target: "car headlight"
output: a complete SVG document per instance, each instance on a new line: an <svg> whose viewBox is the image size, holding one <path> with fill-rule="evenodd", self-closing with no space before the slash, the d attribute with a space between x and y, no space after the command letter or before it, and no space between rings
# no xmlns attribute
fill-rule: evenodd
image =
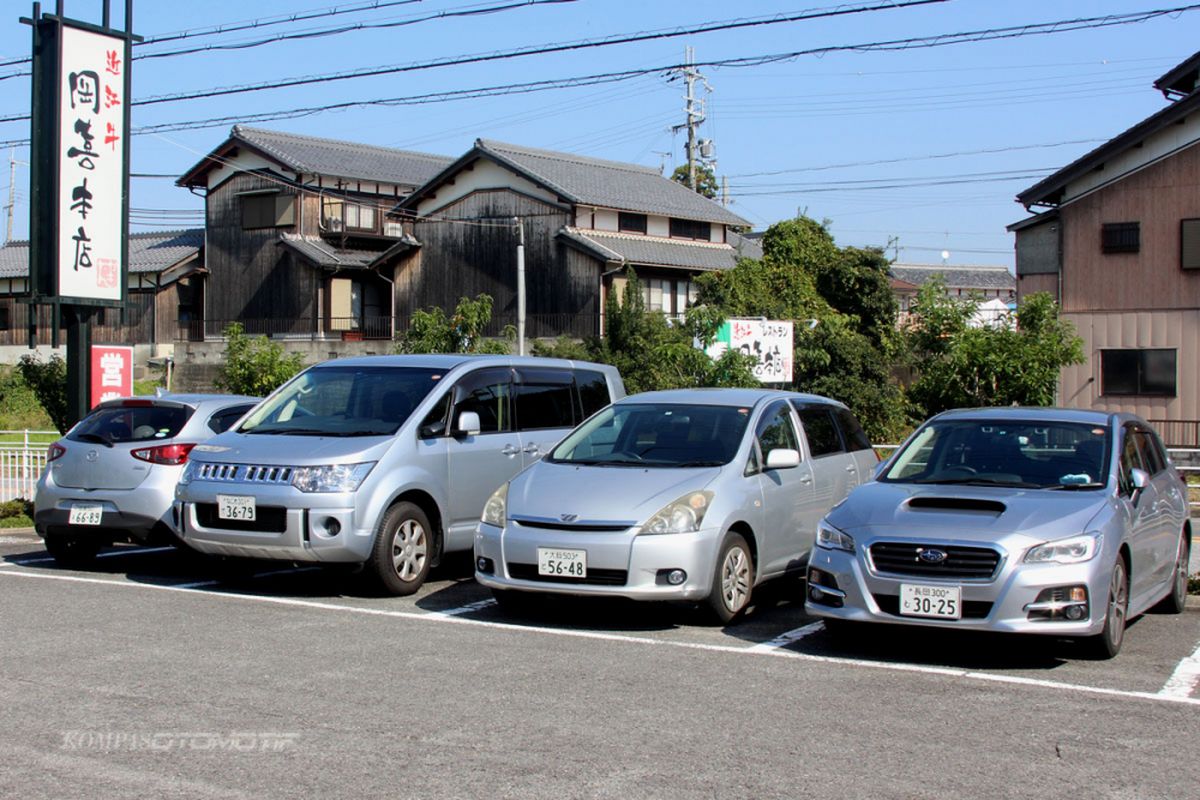
<svg viewBox="0 0 1200 800"><path fill-rule="evenodd" d="M196 462L190 460L189 459L176 484L180 486L190 484L194 477L196 469Z"/></svg>
<svg viewBox="0 0 1200 800"><path fill-rule="evenodd" d="M705 515L712 502L713 493L709 491L696 491L684 495L658 511L642 526L641 534L685 533L699 530Z"/></svg>
<svg viewBox="0 0 1200 800"><path fill-rule="evenodd" d="M293 468L291 483L294 487L305 493L355 492L377 462L365 462L356 464L315 466Z"/></svg>
<svg viewBox="0 0 1200 800"><path fill-rule="evenodd" d="M822 520L818 525L815 542L817 546L829 549L836 549L855 552L855 543L852 537Z"/></svg>
<svg viewBox="0 0 1200 800"><path fill-rule="evenodd" d="M1026 554L1024 559L1024 563L1049 563L1070 564L1086 562L1094 557L1100 550L1100 534L1086 534L1033 546Z"/></svg>
<svg viewBox="0 0 1200 800"><path fill-rule="evenodd" d="M504 527L506 519L506 505L507 493L509 484L506 482L493 492L485 504L481 518L481 522L498 527Z"/></svg>

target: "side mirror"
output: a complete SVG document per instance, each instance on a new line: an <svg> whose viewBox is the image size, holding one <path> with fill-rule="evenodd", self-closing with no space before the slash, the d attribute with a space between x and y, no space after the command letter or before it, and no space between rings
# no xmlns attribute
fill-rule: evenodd
<svg viewBox="0 0 1200 800"><path fill-rule="evenodd" d="M1150 477L1147 472L1139 468L1132 468L1130 474L1131 482L1133 489L1132 497L1136 498L1140 493L1144 489L1149 485Z"/></svg>
<svg viewBox="0 0 1200 800"><path fill-rule="evenodd" d="M766 470L796 468L800 462L800 455L798 451L794 449L784 448L777 448L768 452L766 460Z"/></svg>
<svg viewBox="0 0 1200 800"><path fill-rule="evenodd" d="M477 412L469 411L464 411L459 414L455 430L455 436L473 436L479 434L481 429L481 422Z"/></svg>

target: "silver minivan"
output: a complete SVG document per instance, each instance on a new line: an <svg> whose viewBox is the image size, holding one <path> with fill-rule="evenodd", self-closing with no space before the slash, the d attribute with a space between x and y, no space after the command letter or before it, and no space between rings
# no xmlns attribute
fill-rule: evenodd
<svg viewBox="0 0 1200 800"><path fill-rule="evenodd" d="M178 486L175 511L179 531L185 543L205 553L298 561L364 563L386 592L398 595L414 593L443 553L471 549L475 525L491 491L548 452L572 427L625 394L621 377L611 365L525 357L426 355L422 356L369 356L334 360L310 367L274 392L235 428L195 449Z"/></svg>
<svg viewBox="0 0 1200 800"><path fill-rule="evenodd" d="M768 578L804 570L820 519L855 486L870 479L878 459L855 417L843 404L815 395L752 389L687 389L634 395L612 405L580 426L544 459L497 490L487 502L475 538L476 580L492 589L499 603L518 604L532 592L619 596L639 600L706 601L719 621L728 622L748 607L753 587Z"/></svg>

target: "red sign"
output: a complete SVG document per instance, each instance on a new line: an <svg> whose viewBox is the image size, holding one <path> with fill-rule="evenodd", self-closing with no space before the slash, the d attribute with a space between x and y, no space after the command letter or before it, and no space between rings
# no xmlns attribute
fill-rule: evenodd
<svg viewBox="0 0 1200 800"><path fill-rule="evenodd" d="M90 399L91 408L106 400L133 395L133 346L93 345L91 349L91 386Z"/></svg>

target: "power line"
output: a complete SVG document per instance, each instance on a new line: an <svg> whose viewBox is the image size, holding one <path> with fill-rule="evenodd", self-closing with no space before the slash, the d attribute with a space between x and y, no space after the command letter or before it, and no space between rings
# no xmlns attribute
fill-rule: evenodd
<svg viewBox="0 0 1200 800"><path fill-rule="evenodd" d="M1036 179L1045 177L1050 171L1040 171L1025 173L1015 173L1003 177L981 178L969 178L925 181L921 180L902 183L879 183L878 185L850 186L832 186L814 185L764 191L751 191L731 192L731 196L735 197L767 196L820 193L846 191L866 191L887 190L903 188L932 187L968 184L989 183Z"/></svg>

